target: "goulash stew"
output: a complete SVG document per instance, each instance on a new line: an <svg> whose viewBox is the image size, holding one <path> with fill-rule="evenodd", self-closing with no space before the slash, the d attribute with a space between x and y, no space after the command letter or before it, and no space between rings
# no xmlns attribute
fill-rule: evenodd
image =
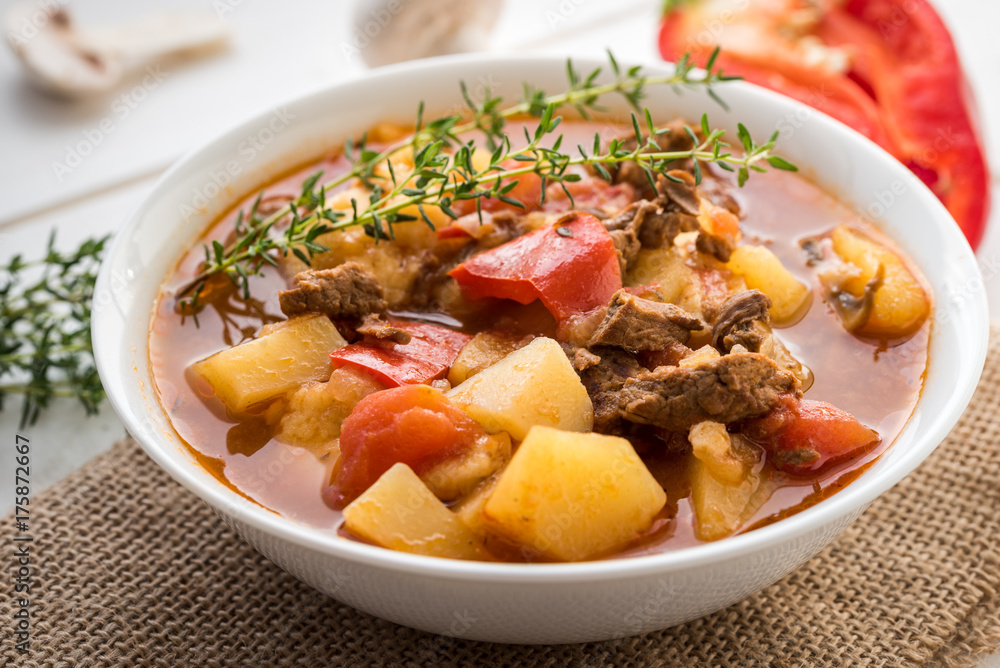
<svg viewBox="0 0 1000 668"><path fill-rule="evenodd" d="M745 532L808 508L850 483L891 444L909 417L921 390L928 350L930 295L917 269L879 230L799 175L780 171L757 174L741 189L727 171L680 161L655 178L625 161L603 171L574 166L577 176L555 185L525 174L500 195L427 208L394 225L390 239L369 226L347 227L318 235L316 254L288 253L247 280L247 295L226 279L206 281L194 309L180 296L206 260L199 249L184 257L164 286L152 324L151 355L159 396L178 433L202 464L225 484L292 522L393 550L458 559L522 562L596 560L672 550ZM265 217L298 199L302 182L319 168L327 175L343 174L352 164L343 151L287 175L245 199L206 231L205 243L231 244L247 209ZM403 149L365 178L353 178L325 195L325 206L346 212L371 199L378 181L413 171L414 153ZM623 128L580 120L561 124L568 144L600 133L608 139ZM367 135L375 148L406 137L408 129L382 123ZM695 139L677 123L663 127L659 142L682 147Z"/></svg>

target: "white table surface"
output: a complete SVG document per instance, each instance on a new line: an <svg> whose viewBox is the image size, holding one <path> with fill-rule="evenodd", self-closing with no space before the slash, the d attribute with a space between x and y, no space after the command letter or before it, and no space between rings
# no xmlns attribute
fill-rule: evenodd
<svg viewBox="0 0 1000 668"><path fill-rule="evenodd" d="M0 259L20 251L29 257L38 255L51 228L58 229L60 245L68 248L87 236L114 231L150 189L164 168L189 149L204 142L236 122L306 90L365 71L363 61L344 47L352 42L350 17L356 0L288 0L266 3L259 0L156 0L138 3L121 0L62 0L80 25L97 24L137 17L159 9L202 9L217 12L234 33L230 49L197 61L166 63L143 85L143 72L109 95L71 104L39 93L25 82L11 52L0 47ZM659 0L507 0L490 50L599 56L610 47L621 61L656 61L655 37ZM43 490L106 449L125 431L107 407L98 418L86 418L75 401L65 400L43 416L38 424L19 432L17 401L0 414L0 434L9 441L18 432L32 441L32 494ZM994 83L1000 50L994 27L1000 22L1000 4L971 0L950 0L936 3L952 29L976 94L994 174L1000 175L1000 90ZM1000 316L1000 190L994 179L994 220L978 255L987 271L986 285L992 316ZM0 512L7 513L13 506L13 456L0 456ZM1000 655L983 659L982 667L1000 668ZM1 15L15 0L0 0Z"/></svg>

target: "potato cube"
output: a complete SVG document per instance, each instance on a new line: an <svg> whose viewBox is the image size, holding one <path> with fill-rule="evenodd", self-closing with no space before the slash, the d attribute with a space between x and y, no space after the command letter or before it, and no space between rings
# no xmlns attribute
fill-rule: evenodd
<svg viewBox="0 0 1000 668"><path fill-rule="evenodd" d="M448 379L452 386L457 386L479 372L498 362L518 348L518 339L490 332L480 332L475 335L461 350L450 368Z"/></svg>
<svg viewBox="0 0 1000 668"><path fill-rule="evenodd" d="M478 537L434 495L413 471L405 464L397 463L387 471L367 490L344 509L345 527L355 535L389 549L416 554L458 559L481 560L488 558Z"/></svg>
<svg viewBox="0 0 1000 668"><path fill-rule="evenodd" d="M717 422L704 421L691 427L688 438L692 446L692 454L709 468L712 474L721 481L733 485L737 485L745 479L748 472L748 462L732 451L732 442L725 425Z"/></svg>
<svg viewBox="0 0 1000 668"><path fill-rule="evenodd" d="M870 314L866 321L854 330L858 334L877 337L896 338L910 335L918 329L926 319L930 310L930 301L921 284L897 254L858 231L845 226L837 226L832 235L833 249L844 262L853 264L860 272L845 281L842 288L858 299L863 297L866 283L875 277L881 264L884 271L882 282L875 292Z"/></svg>
<svg viewBox="0 0 1000 668"><path fill-rule="evenodd" d="M411 135L413 131L411 127L404 125L383 121L374 124L368 131L368 140L373 142L386 143L397 142Z"/></svg>
<svg viewBox="0 0 1000 668"><path fill-rule="evenodd" d="M525 347L518 350L449 391L447 395L452 402L482 424L488 433L508 432L514 440L523 440L531 428L536 425L547 426L567 431L589 432L593 423L593 407L589 395L560 345L552 338L538 337Z"/></svg>
<svg viewBox="0 0 1000 668"><path fill-rule="evenodd" d="M696 537L705 541L713 541L733 534L744 524L767 497L762 491L759 471L762 452L760 448L741 436L727 434L724 425L711 422L702 422L690 429L689 438L692 444L692 456L690 460L691 500L695 518Z"/></svg>
<svg viewBox="0 0 1000 668"><path fill-rule="evenodd" d="M240 413L256 403L268 400L297 388L308 381L320 381L328 379L331 373L330 353L347 344L333 324L325 315L306 315L287 320L262 331L259 338L219 352L192 365L191 369L208 383L231 412Z"/></svg>
<svg viewBox="0 0 1000 668"><path fill-rule="evenodd" d="M666 494L626 439L593 433L581 434L534 426L517 450L486 502L483 512L491 529L522 547L525 551L564 561L575 561L602 555L622 547L648 529L656 515L666 504Z"/></svg>
<svg viewBox="0 0 1000 668"><path fill-rule="evenodd" d="M457 517L477 535L484 536L488 533L489 529L484 513L484 508L499 479L499 474L495 474L483 481L470 493L455 504L451 508Z"/></svg>
<svg viewBox="0 0 1000 668"><path fill-rule="evenodd" d="M748 288L760 290L772 300L770 314L773 322L778 325L790 323L803 313L811 297L811 291L809 287L798 280L786 269L772 251L763 246L746 245L735 248L726 266L734 273L743 277Z"/></svg>
<svg viewBox="0 0 1000 668"><path fill-rule="evenodd" d="M630 286L657 285L655 296L662 302L680 304L690 300L695 283L694 271L685 264L684 257L673 248L664 249L645 249L641 251L635 264L626 277L626 284ZM654 295L648 294L643 296L653 299Z"/></svg>
<svg viewBox="0 0 1000 668"><path fill-rule="evenodd" d="M720 480L713 475L709 466L695 457L691 457L691 500L695 517L695 534L702 541L713 541L732 535L742 526L748 513L748 507L759 484L759 478L752 475L737 485L729 484Z"/></svg>

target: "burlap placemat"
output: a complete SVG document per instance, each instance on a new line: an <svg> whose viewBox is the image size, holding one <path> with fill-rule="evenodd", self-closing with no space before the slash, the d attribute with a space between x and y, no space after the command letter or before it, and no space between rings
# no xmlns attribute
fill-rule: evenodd
<svg viewBox="0 0 1000 668"><path fill-rule="evenodd" d="M1000 647L1000 328L994 328L985 374L971 406L954 432L921 468L871 506L869 511L823 552L793 574L746 601L698 621L660 632L606 643L547 647L491 645L421 633L365 615L314 592L242 543L209 508L162 472L129 440L32 500L32 635L28 654L17 652L12 641L13 575L5 576L0 621L4 637L0 663L5 666L277 666L290 665L691 666L827 666L966 665L976 662L976 655ZM10 515L0 525L5 556L17 531ZM13 574L17 564L7 556L3 572Z"/></svg>

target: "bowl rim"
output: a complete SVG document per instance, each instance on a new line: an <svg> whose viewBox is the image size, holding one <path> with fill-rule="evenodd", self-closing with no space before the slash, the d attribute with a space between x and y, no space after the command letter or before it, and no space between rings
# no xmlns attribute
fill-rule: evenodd
<svg viewBox="0 0 1000 668"><path fill-rule="evenodd" d="M557 584L567 582L602 582L689 570L754 554L810 533L852 513L859 514L875 499L903 479L935 450L961 417L974 392L985 363L989 334L988 308L984 290L973 293L972 313L983 326L978 336L968 337L975 366L959 370L961 382L945 406L949 409L921 423L921 434L907 451L886 468L864 475L822 502L772 524L718 541L657 553L623 558L569 563L539 563L473 562L410 554L344 539L295 522L233 492L217 481L208 486L188 472L179 460L181 449L156 440L143 427L143 417L132 411L125 398L135 388L119 382L123 365L95 344L95 363L113 409L149 457L178 482L227 517L239 510L239 521L264 534L336 558L381 569L452 581L488 581L498 583ZM226 139L264 121L277 110L292 104L303 104L336 90L363 82L368 85L455 65L514 64L523 68L524 78L530 78L530 64L565 67L566 57L551 55L522 55L460 54L398 64L324 84L272 104L186 152L157 181L144 200L134 207L114 237L99 272L95 294L110 287L111 259L123 251L124 230L138 225L157 196L200 155ZM761 104L814 114L809 121L824 125L822 132L835 134L845 142L860 144L859 150L904 181L909 196L921 197L930 209L928 215L950 220L950 215L920 180L877 145L840 122L798 102L745 81L726 82L727 91L736 89L747 104ZM93 341L120 340L121 328L96 312L92 324ZM946 233L962 245L974 262L963 269L982 281L972 251L956 225L950 225ZM672 63L639 63L646 74L672 72ZM590 67L607 64L595 58L573 56L574 64ZM937 323L932 323L931 340L936 336ZM917 414L918 406L907 420L908 426Z"/></svg>

